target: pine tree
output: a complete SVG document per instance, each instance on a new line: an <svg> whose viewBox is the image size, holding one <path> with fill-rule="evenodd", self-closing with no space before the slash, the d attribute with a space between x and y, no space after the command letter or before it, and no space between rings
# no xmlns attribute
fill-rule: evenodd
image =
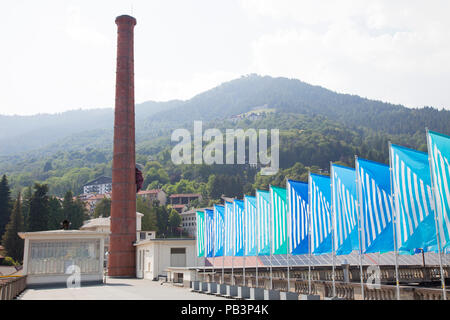
<svg viewBox="0 0 450 320"><path fill-rule="evenodd" d="M48 226L48 230L56 230L61 229L61 224L64 219L62 207L60 201L60 200L55 197L51 197L49 200L49 211Z"/></svg>
<svg viewBox="0 0 450 320"><path fill-rule="evenodd" d="M10 217L9 222L6 227L6 230L2 238L2 245L4 246L8 256L12 257L15 261L22 261L23 257L24 244L24 240L18 236L18 232L24 232L24 227L23 218L21 210L21 197L20 193L19 193Z"/></svg>
<svg viewBox="0 0 450 320"><path fill-rule="evenodd" d="M79 229L83 225L83 221L87 218L85 208L82 202L78 198L75 202L73 199L73 195L71 191L67 191L65 195L63 201L62 208L63 206L63 214L66 220L70 221L70 229Z"/></svg>
<svg viewBox="0 0 450 320"><path fill-rule="evenodd" d="M27 186L23 192L22 201L22 212L24 223L24 231L28 231L28 222L29 218L30 206L32 195L32 188L30 185L28 188Z"/></svg>
<svg viewBox="0 0 450 320"><path fill-rule="evenodd" d="M11 206L10 189L8 183L8 181L6 175L3 175L3 176L0 182L0 238L1 238L5 231L6 226L8 223L10 217L11 211Z"/></svg>
<svg viewBox="0 0 450 320"><path fill-rule="evenodd" d="M49 199L47 194L48 190L48 186L46 184L42 184L35 183L34 188L34 192L31 199L30 204L30 209L28 223L28 231L42 231L47 230L48 226L49 206Z"/></svg>

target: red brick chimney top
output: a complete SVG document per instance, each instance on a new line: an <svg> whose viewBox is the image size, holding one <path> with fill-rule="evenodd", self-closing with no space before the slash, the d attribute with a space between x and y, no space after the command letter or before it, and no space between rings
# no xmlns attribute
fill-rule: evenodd
<svg viewBox="0 0 450 320"><path fill-rule="evenodd" d="M134 26L136 25L136 19L134 17L127 15L121 15L116 18L115 22L117 25L122 24L126 24Z"/></svg>

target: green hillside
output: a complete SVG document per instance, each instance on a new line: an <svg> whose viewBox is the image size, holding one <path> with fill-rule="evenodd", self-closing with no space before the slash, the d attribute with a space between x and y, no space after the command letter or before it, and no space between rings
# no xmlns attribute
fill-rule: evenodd
<svg viewBox="0 0 450 320"><path fill-rule="evenodd" d="M161 187L170 192L202 192L206 199L215 200L220 193L235 197L256 187L263 187L270 183L283 183L285 176L301 179L305 178L308 168L314 172L327 171L331 160L349 165L353 164L355 153L361 157L386 163L388 159L388 141L426 151L425 127L450 135L450 112L431 108L412 109L350 95L340 94L293 79L265 77L250 75L223 84L186 101L148 102L136 106L136 119L137 161L144 166L145 188ZM98 109L94 110L76 110L55 115L17 116L0 116L0 174L8 174L14 193L38 181L49 184L50 193L61 196L69 189L78 195L83 184L100 175L110 175L111 169L113 126L113 109ZM186 128L192 130L194 120L203 120L204 130L209 127L220 128L224 134L226 128L280 129L280 172L274 177L260 177L257 169L242 165L226 165L208 166L204 165L174 166L170 160L170 151L174 144L170 142L170 136L174 128ZM259 108L271 110L254 119L244 117ZM245 115L241 120L232 119L237 115Z"/></svg>

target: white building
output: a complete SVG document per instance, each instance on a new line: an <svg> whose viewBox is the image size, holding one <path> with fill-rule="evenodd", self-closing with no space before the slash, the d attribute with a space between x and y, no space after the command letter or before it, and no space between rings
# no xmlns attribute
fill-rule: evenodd
<svg viewBox="0 0 450 320"><path fill-rule="evenodd" d="M80 230L100 232L104 232L108 234L107 238L105 240L105 252L108 251L109 247L110 222L110 217L104 217L106 218L100 217L102 218L96 218L85 221L83 225ZM157 236L155 231L142 231L141 229L143 213L136 212L136 237L137 241L140 241L148 239L153 239Z"/></svg>
<svg viewBox="0 0 450 320"><path fill-rule="evenodd" d="M197 258L196 251L196 241L192 239L174 238L169 238L165 239L151 239L143 241L140 241L135 244L136 248L136 277L154 280L157 280L161 277L168 277L168 268L182 268L198 266L202 265L203 258Z"/></svg>
<svg viewBox="0 0 450 320"><path fill-rule="evenodd" d="M102 176L85 184L83 187L83 193L86 194L94 193L99 194L104 194L112 192L112 178L108 177Z"/></svg>
<svg viewBox="0 0 450 320"><path fill-rule="evenodd" d="M93 283L102 283L104 274L104 248L105 238L109 235L103 232L72 230L55 230L49 231L19 233L20 237L25 240L23 265L23 275L27 276L27 287L47 285L67 285L69 277L74 280L69 283L76 285L76 276L72 274L79 271L80 280L80 284Z"/></svg>

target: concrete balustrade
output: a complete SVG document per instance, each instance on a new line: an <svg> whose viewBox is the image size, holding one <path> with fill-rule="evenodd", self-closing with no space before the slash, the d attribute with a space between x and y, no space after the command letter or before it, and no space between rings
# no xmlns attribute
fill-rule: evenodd
<svg viewBox="0 0 450 320"><path fill-rule="evenodd" d="M26 276L22 276L18 277L4 278L0 279L0 300L12 300L15 298L26 289Z"/></svg>

